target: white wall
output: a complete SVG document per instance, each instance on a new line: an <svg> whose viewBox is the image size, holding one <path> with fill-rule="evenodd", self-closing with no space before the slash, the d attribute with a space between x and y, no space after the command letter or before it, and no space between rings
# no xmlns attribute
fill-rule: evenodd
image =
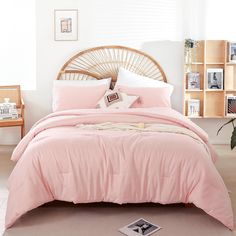
<svg viewBox="0 0 236 236"><path fill-rule="evenodd" d="M66 0L62 1L54 0L43 1L37 0L36 7L37 11L37 89L33 91L23 91L23 95L26 103L26 126L27 130L39 119L51 112L52 88L52 84L61 66L74 54L83 49L104 44L120 44L138 48L152 55L162 66L167 75L169 82L175 85L175 90L172 99L174 108L181 112L182 104L183 54L183 42L164 41L154 33L155 37L151 38L151 34L147 37L143 37L143 30L146 26L135 29L135 36L140 40L134 40L129 34L133 28L121 28L119 37L112 37L117 33L113 26L118 25L119 19L116 6L117 7L118 2L124 6L131 7L138 3L142 3L143 1L126 0L112 2L117 4L113 4L108 0L97 1L93 0ZM69 9L76 8L79 10L79 41L58 42L54 41L53 28L53 17L54 9ZM219 119L215 120L211 119L206 119L202 120L196 120L197 124L204 128L210 136L212 142L219 143L228 143L231 132L231 127L226 128L217 138L215 134L218 128L224 121ZM17 132L17 128L0 129L0 144L15 144L20 140ZM115 18L111 18L113 23L104 25L105 20L105 16L110 17L115 14ZM181 12L176 12L176 20ZM133 14L133 24L135 24L135 14ZM102 20L98 22L99 16L103 16ZM176 22L176 27L179 27L180 22ZM97 4L100 2L104 3L101 5ZM125 27L125 21L122 26ZM163 32L157 32L161 35ZM136 15L137 19L140 15ZM127 35L121 35L126 33L127 31ZM128 24L129 27L133 25ZM154 31L156 29L149 29ZM118 8L121 12L122 9Z"/></svg>

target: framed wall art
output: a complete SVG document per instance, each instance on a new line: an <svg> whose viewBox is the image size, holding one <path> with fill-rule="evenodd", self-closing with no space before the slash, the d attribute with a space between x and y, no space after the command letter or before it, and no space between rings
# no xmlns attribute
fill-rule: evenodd
<svg viewBox="0 0 236 236"><path fill-rule="evenodd" d="M77 9L73 9L63 10L55 9L54 12L54 40L57 41L77 41L78 39L78 11Z"/></svg>

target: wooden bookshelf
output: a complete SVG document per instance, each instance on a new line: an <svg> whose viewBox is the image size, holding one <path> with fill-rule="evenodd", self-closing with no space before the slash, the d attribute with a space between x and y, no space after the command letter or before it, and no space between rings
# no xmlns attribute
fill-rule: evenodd
<svg viewBox="0 0 236 236"><path fill-rule="evenodd" d="M195 90L193 89L188 89L187 72L184 73L184 93L183 112L186 117L188 114L188 103L187 105L189 99L196 99L200 100L200 116L190 118L222 118L229 117L226 114L226 95L232 95L236 96L236 63L229 62L228 43L226 40L203 40L199 41L199 45L196 49L196 53L195 60L197 61L192 61L190 65L188 65L192 73L193 72L198 72L200 75L200 89ZM223 69L224 80L223 81L223 89L209 89L207 85L207 69L212 69L214 68L219 68ZM236 115L232 116L236 117Z"/></svg>

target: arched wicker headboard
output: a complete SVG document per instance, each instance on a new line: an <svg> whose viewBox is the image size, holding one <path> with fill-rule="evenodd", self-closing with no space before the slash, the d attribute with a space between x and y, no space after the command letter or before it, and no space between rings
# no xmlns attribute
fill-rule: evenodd
<svg viewBox="0 0 236 236"><path fill-rule="evenodd" d="M62 68L59 73L57 77L58 80L84 80L93 78L100 79L111 77L114 82L116 81L119 68L122 67L137 74L145 76L157 80L167 82L166 76L163 70L159 64L150 56L145 53L138 50L122 46L102 46L88 49L80 52L67 61Z"/></svg>

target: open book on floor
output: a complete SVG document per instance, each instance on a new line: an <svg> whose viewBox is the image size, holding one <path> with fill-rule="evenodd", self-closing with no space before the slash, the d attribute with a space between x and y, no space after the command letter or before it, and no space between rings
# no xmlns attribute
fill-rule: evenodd
<svg viewBox="0 0 236 236"><path fill-rule="evenodd" d="M161 227L150 222L142 218L139 219L131 223L130 224L119 229L119 233L120 232L128 236L139 236L143 235L148 236L161 229Z"/></svg>

